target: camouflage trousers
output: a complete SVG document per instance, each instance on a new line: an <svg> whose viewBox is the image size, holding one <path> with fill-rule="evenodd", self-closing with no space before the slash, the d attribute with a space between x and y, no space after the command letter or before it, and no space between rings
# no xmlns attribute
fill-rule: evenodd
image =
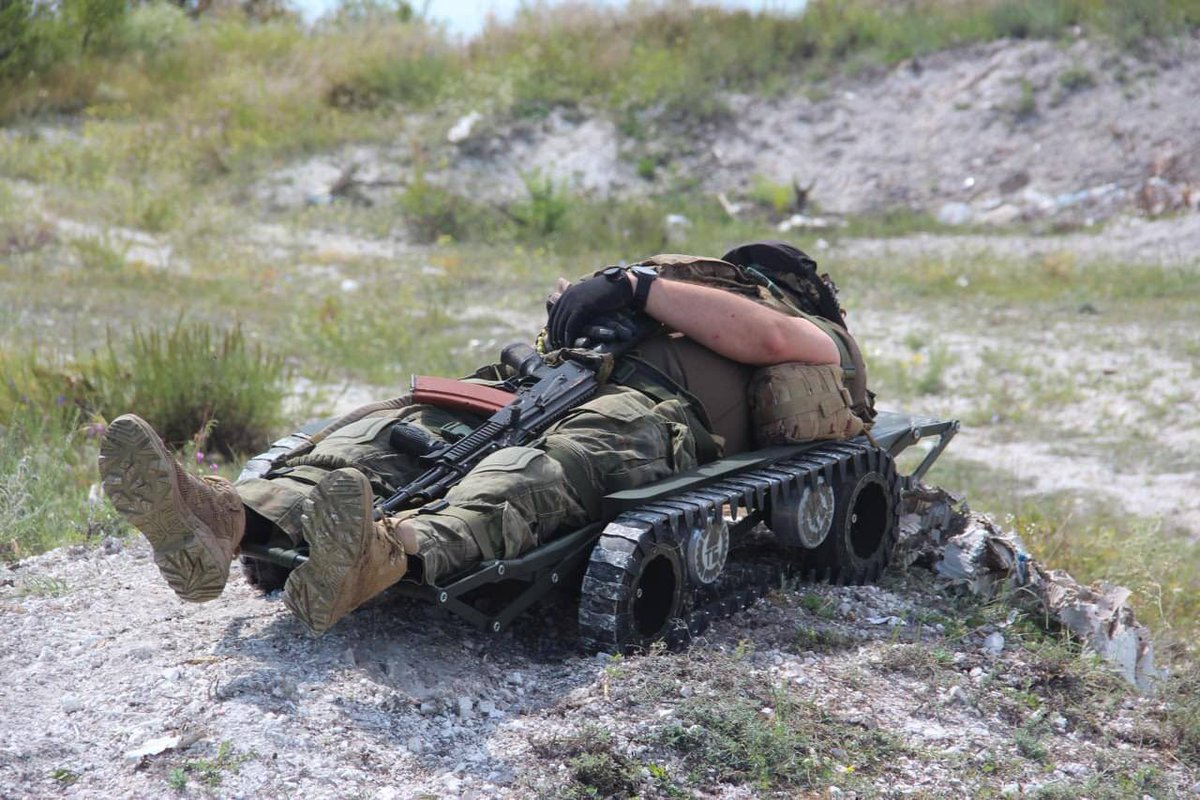
<svg viewBox="0 0 1200 800"><path fill-rule="evenodd" d="M403 512L417 529L423 580L431 584L492 558L510 558L597 518L604 494L643 485L696 466L695 443L684 406L677 400L658 402L633 389L606 385L596 397L572 411L529 446L504 448L483 459L430 511ZM388 442L392 426L399 422L415 423L440 439L447 424L480 422L432 406L414 405L384 412L350 423L326 437L309 453L278 467L269 478L254 478L236 484L244 503L299 543L302 539L300 521L304 501L327 472L349 465L367 475L377 496L387 496L417 476L422 468L412 456L396 451Z"/></svg>

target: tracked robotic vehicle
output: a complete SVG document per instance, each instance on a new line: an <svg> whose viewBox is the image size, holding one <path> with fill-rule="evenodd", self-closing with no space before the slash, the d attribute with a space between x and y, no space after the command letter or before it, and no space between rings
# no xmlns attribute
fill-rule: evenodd
<svg viewBox="0 0 1200 800"><path fill-rule="evenodd" d="M391 591L426 599L482 629L499 632L552 591L579 588L579 637L586 650L625 653L664 639L672 646L683 645L715 620L745 608L787 577L841 584L873 582L879 577L894 551L902 495L924 476L958 429L958 421L880 412L869 437L775 447L726 457L656 483L605 496L599 519L513 559L491 560L434 586L402 579ZM249 581L266 592L282 587L289 571L304 563L308 555L279 533L273 541L242 544L242 562ZM322 426L315 424L276 442L267 452L249 462L242 476L263 475L275 459L301 445ZM915 469L905 476L898 471L895 458L908 447L928 441L933 442Z"/></svg>

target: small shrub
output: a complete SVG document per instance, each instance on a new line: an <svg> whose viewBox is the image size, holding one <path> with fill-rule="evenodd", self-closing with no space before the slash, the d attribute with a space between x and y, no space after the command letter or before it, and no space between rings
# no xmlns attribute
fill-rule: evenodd
<svg viewBox="0 0 1200 800"><path fill-rule="evenodd" d="M791 210L794 200L794 190L790 185L775 182L760 175L755 177L751 188L748 194L748 198L757 204L765 207L777 214L781 215Z"/></svg>
<svg viewBox="0 0 1200 800"><path fill-rule="evenodd" d="M1037 112L1037 102L1033 85L1028 79L1021 79L1020 84L1019 96L1013 108L1013 113L1017 120L1020 121L1033 117Z"/></svg>
<svg viewBox="0 0 1200 800"><path fill-rule="evenodd" d="M538 168L522 175L528 199L512 208L509 212L524 236L538 238L549 236L559 229L570 206L565 192L549 174L543 174Z"/></svg>
<svg viewBox="0 0 1200 800"><path fill-rule="evenodd" d="M188 19L182 7L166 2L153 2L138 5L132 10L124 21L121 33L123 43L129 51L151 57L179 47L183 44L192 24Z"/></svg>
<svg viewBox="0 0 1200 800"><path fill-rule="evenodd" d="M95 540L120 531L124 526L108 504L85 502L89 495L89 486L94 482L99 428L81 424L84 419L67 404L33 402L29 402L0 411L0 561L18 560L69 542ZM4 387L0 387L1 401Z"/></svg>
<svg viewBox="0 0 1200 800"><path fill-rule="evenodd" d="M553 759L566 759L572 781L564 793L566 797L630 797L636 789L639 781L637 764L627 757L615 750L610 733L595 726L587 725L571 736L535 743L535 750L543 757Z"/></svg>
<svg viewBox="0 0 1200 800"><path fill-rule="evenodd" d="M121 272L126 266L124 255L116 250L107 242L97 238L86 237L73 240L71 245L86 272L91 273L113 274Z"/></svg>
<svg viewBox="0 0 1200 800"><path fill-rule="evenodd" d="M485 236L490 224L486 212L462 196L427 181L422 173L418 173L399 198L398 205L409 233L415 241L427 243L436 241L444 237L459 241L464 241Z"/></svg>
<svg viewBox="0 0 1200 800"><path fill-rule="evenodd" d="M1173 735L1175 748L1184 762L1195 765L1200 764L1200 667L1194 662L1181 665L1164 687L1164 696L1168 698L1167 724Z"/></svg>
<svg viewBox="0 0 1200 800"><path fill-rule="evenodd" d="M1020 728L1014 732L1014 742L1019 753L1026 758L1033 761L1044 762L1049 758L1048 750L1041 740L1041 736L1035 731L1028 728Z"/></svg>
<svg viewBox="0 0 1200 800"><path fill-rule="evenodd" d="M284 393L285 368L281 360L248 343L239 325L221 332L206 324L186 324L181 320L167 332L134 330L127 355L120 355L110 337L108 348L89 365L94 373L98 405L109 417L128 410L137 413L151 423L170 444L179 445L189 441L212 421L216 422L207 446L229 456L259 450L278 427Z"/></svg>
<svg viewBox="0 0 1200 800"><path fill-rule="evenodd" d="M1053 38L1059 35L1067 25L1074 21L1075 15L1067 2L1044 2L1032 3L1009 0L994 5L989 12L991 33L994 37L1023 39L1038 38Z"/></svg>
<svg viewBox="0 0 1200 800"><path fill-rule="evenodd" d="M1060 85L1065 91L1070 92L1089 88L1095 85L1095 79L1091 72L1081 66L1074 66L1061 73L1058 77L1058 81Z"/></svg>

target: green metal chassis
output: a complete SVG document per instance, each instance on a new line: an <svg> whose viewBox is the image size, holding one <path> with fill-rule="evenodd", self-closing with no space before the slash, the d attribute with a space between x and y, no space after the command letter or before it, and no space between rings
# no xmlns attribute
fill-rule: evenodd
<svg viewBox="0 0 1200 800"><path fill-rule="evenodd" d="M768 448L735 455L636 489L613 493L603 498L601 519L534 549L517 558L485 561L474 569L437 586L401 580L391 591L433 602L479 628L499 632L505 629L520 615L583 565L606 524L623 512L743 472L796 456L825 442L810 443ZM879 414L870 434L874 444L894 456L925 439L938 438L905 481L904 489L921 480L959 429L958 420L943 420L884 411ZM245 543L241 554L287 569L294 569L308 560L305 551L290 548L290 542L275 540L265 543ZM490 614L481 611L465 599L484 586L507 581L526 584L498 613ZM752 515L739 522L739 528L759 522L758 515ZM858 441L871 443L864 435Z"/></svg>

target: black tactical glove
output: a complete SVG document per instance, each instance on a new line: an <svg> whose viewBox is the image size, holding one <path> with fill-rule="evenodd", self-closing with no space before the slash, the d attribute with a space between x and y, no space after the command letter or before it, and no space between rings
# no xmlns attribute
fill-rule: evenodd
<svg viewBox="0 0 1200 800"><path fill-rule="evenodd" d="M606 315L592 319L587 326L583 329L582 334L591 344L609 344L617 342L625 342L633 339L637 331L637 324L633 314L627 311L622 311L614 314Z"/></svg>
<svg viewBox="0 0 1200 800"><path fill-rule="evenodd" d="M577 339L585 334L588 327L595 324L600 317L609 316L630 306L633 298L633 290L622 269L609 267L600 274L576 283L565 289L549 310L547 326L550 344L554 348L573 346Z"/></svg>

